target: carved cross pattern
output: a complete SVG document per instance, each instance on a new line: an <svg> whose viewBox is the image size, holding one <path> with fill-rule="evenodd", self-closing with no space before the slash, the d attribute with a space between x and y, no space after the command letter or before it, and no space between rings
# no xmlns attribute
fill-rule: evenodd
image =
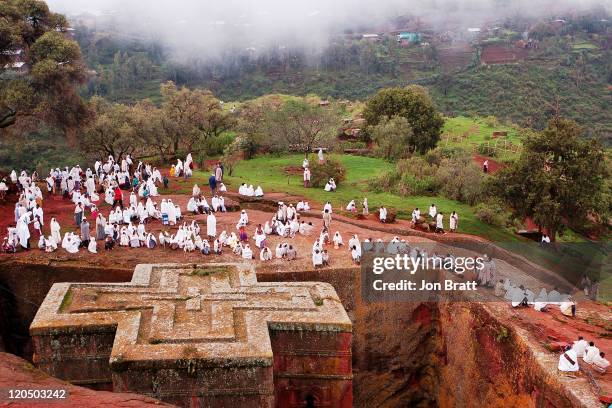
<svg viewBox="0 0 612 408"><path fill-rule="evenodd" d="M273 358L269 329L294 330L323 330L351 332L351 323L334 290L329 284L304 282L258 283L254 272L248 267L241 265L210 264L205 266L139 265L136 269L131 282L118 284L55 284L40 308L31 326L32 335L50 330L91 330L113 326L117 327L110 360L111 364L118 361L170 360L183 358L186 344L199 360L250 359L260 360Z"/></svg>

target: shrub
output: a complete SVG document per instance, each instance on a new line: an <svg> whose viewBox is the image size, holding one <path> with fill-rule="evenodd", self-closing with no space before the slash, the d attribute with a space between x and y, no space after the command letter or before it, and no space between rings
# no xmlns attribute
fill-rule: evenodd
<svg viewBox="0 0 612 408"><path fill-rule="evenodd" d="M511 215L504 207L500 201L496 200L493 200L485 203L481 203L476 206L476 218L490 225L497 226L506 226L510 220Z"/></svg>
<svg viewBox="0 0 612 408"><path fill-rule="evenodd" d="M484 188L484 175L478 166L474 163L469 155L460 155L450 158L446 158L442 160L436 172L435 179L440 188L440 192L446 197L452 199L472 205L479 201L483 194Z"/></svg>
<svg viewBox="0 0 612 408"><path fill-rule="evenodd" d="M396 193L403 196L416 195L430 195L435 194L439 186L435 178L431 176L418 177L412 174L404 174L395 188Z"/></svg>
<svg viewBox="0 0 612 408"><path fill-rule="evenodd" d="M338 158L332 155L327 155L323 164L319 163L318 159L315 155L311 155L309 159L311 174L311 183L313 187L324 187L328 180L333 177L338 187L346 177L346 170Z"/></svg>
<svg viewBox="0 0 612 408"><path fill-rule="evenodd" d="M478 147L478 152L479 154L491 157L496 157L497 155L496 150L487 143L481 143Z"/></svg>

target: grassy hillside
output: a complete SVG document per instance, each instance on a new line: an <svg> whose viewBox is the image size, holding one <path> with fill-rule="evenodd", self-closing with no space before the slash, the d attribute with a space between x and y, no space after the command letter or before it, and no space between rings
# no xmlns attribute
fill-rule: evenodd
<svg viewBox="0 0 612 408"><path fill-rule="evenodd" d="M504 65L476 68L454 75L444 90L441 85L434 85L431 90L438 107L447 114L473 116L477 115L484 116L493 115L503 119L507 119L526 127L532 126L542 128L558 106L562 115L573 119L582 124L588 134L608 139L612 130L612 112L609 108L612 98L608 83L609 67L609 53L607 57L602 56L593 58L607 58L607 65L602 61L593 61L584 67L585 73L580 75L580 79L576 81L576 69L555 64L551 65L529 62L522 65Z"/></svg>
<svg viewBox="0 0 612 408"><path fill-rule="evenodd" d="M496 152L495 158L499 161L511 161L518 157L521 144L521 133L519 127L500 124L498 120L494 117L481 118L483 117L470 118L463 116L446 118L441 139L438 146L446 148L458 147L462 147L471 151L478 150L478 146L485 146L489 147ZM493 132L507 132L507 136L493 138Z"/></svg>
<svg viewBox="0 0 612 408"><path fill-rule="evenodd" d="M440 197L427 197L423 196L403 197L388 193L378 193L368 192L367 180L377 175L383 171L391 169L394 165L380 159L347 155L338 156L347 170L347 178L334 193L329 193L319 188L304 188L302 182L302 176L298 174L288 175L285 170L291 166L301 166L303 155L289 155L281 157L263 156L251 160L239 162L232 175L225 178L232 190L236 190L241 183L260 185L264 191L275 191L304 196L311 200L321 203L330 201L335 209L344 208L349 201L355 199L359 204L366 196L372 212L382 204L397 211L400 218L408 219L413 209L418 207L425 211L433 201L440 211L449 214L452 210L457 211L460 217L459 232L479 235L491 240L505 242L518 240L516 236L509 230L493 227L476 219L473 207ZM206 183L208 172L196 172L196 182ZM190 185L184 186L190 190Z"/></svg>

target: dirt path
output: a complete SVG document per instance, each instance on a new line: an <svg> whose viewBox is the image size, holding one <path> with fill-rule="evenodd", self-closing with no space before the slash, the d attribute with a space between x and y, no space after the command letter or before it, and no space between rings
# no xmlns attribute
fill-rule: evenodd
<svg viewBox="0 0 612 408"><path fill-rule="evenodd" d="M504 167L504 164L498 162L491 158L478 154L473 154L473 161L481 168L482 168L484 161L487 160L489 161L488 166L489 172L490 174L494 174L498 171L503 167Z"/></svg>

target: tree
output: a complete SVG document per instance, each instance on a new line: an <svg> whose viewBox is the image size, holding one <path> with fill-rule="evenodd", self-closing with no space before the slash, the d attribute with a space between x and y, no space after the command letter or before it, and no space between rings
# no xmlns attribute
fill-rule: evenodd
<svg viewBox="0 0 612 408"><path fill-rule="evenodd" d="M384 117L391 118L398 116L404 117L408 122L414 134L414 143L407 147L410 152L416 152L424 153L428 150L434 148L439 140L443 124L443 119L436 109L425 88L417 86L412 86L405 88L389 88L381 90L367 102L364 114L367 124L371 128L375 127Z"/></svg>
<svg viewBox="0 0 612 408"><path fill-rule="evenodd" d="M170 156L176 157L181 147L191 152L196 143L201 142L210 137L217 136L230 128L233 122L229 113L224 110L219 100L208 90L190 90L186 87L178 88L172 81L161 85L162 101L161 110L165 135L170 140Z"/></svg>
<svg viewBox="0 0 612 408"><path fill-rule="evenodd" d="M376 144L374 152L377 156L393 161L398 160L407 156L410 149L405 147L415 145L414 134L408 121L405 117L399 116L395 116L390 119L386 116L381 119L377 125L372 127L369 131L373 140Z"/></svg>
<svg viewBox="0 0 612 408"><path fill-rule="evenodd" d="M547 229L553 241L557 233L563 230L565 220L576 224L585 220L589 214L596 213L602 214L609 210L609 203L604 193L606 180L609 175L607 171L604 151L595 140L581 140L581 130L575 122L557 117L552 120L543 132L533 134L525 139L523 152L516 162L498 172L491 185L493 193L507 202L519 217L531 217L537 225Z"/></svg>
<svg viewBox="0 0 612 408"><path fill-rule="evenodd" d="M0 91L0 128L7 128L17 123L19 118L41 119L67 127L73 126L85 119L87 108L76 92L77 85L85 81L85 69L81 59L81 53L77 42L65 38L67 23L64 16L50 12L47 5L43 1L33 0L4 0L0 5ZM28 72L5 72L12 70L11 65L17 55L31 66Z"/></svg>
<svg viewBox="0 0 612 408"><path fill-rule="evenodd" d="M95 118L87 127L79 141L83 150L95 157L111 155L117 159L127 154L133 154L139 145L137 137L137 132L131 117L130 107L120 104L113 104L100 97L93 97L90 101L89 106Z"/></svg>
<svg viewBox="0 0 612 408"><path fill-rule="evenodd" d="M289 99L279 109L268 112L263 122L265 132L273 137L279 150L287 150L305 152L311 152L315 147L326 146L339 127L340 123L338 116L330 109L326 109L302 99Z"/></svg>

